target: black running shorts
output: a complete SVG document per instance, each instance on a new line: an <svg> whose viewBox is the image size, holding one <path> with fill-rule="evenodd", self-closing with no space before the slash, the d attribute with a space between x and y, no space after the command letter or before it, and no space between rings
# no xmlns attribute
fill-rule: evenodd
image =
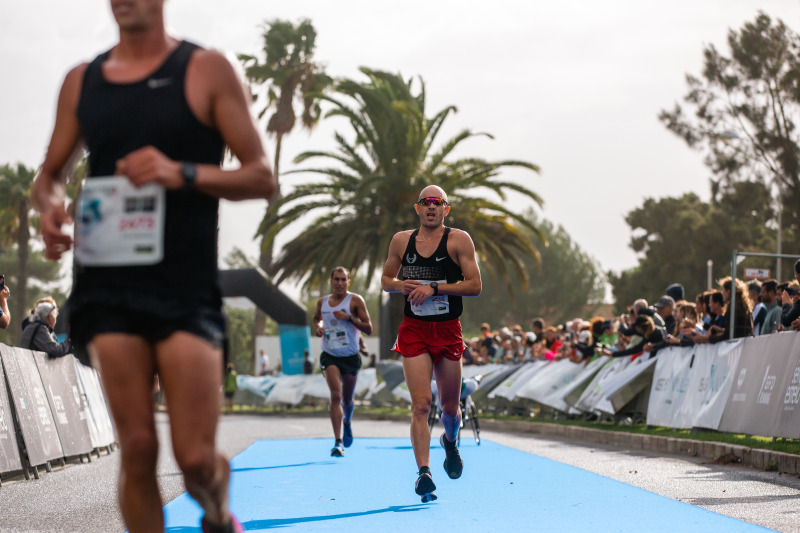
<svg viewBox="0 0 800 533"><path fill-rule="evenodd" d="M361 355L357 354L349 356L338 357L326 352L322 352L320 358L320 368L324 371L327 367L332 365L338 367L342 374L348 374L357 375L362 365Z"/></svg>

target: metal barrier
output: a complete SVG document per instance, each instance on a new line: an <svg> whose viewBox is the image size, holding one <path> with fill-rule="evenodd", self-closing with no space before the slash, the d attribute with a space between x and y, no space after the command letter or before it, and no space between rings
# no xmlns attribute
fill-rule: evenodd
<svg viewBox="0 0 800 533"><path fill-rule="evenodd" d="M107 406L94 370L84 367L72 356L51 360L44 353L0 344L0 456L0 477L21 472L29 480L31 472L35 478L39 479L39 468L43 466L49 473L56 460L63 466L70 457L91 460L91 453L104 448L110 452L115 441Z"/></svg>

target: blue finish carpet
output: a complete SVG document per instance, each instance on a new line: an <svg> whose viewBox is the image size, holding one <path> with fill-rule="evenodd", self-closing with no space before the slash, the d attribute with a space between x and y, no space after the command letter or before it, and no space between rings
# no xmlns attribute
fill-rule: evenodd
<svg viewBox="0 0 800 533"><path fill-rule="evenodd" d="M409 438L357 438L344 458L329 457L333 439L262 440L256 442L232 460L231 509L248 531L359 532L405 532L419 530L438 532L636 532L752 532L769 530L677 501L567 465L484 440L479 447L465 434L460 447L465 466L462 478L451 481L443 471L444 451L438 446L438 434L431 448L431 466L439 500L424 505L414 491L416 468ZM201 508L185 493L165 506L167 532L200 532Z"/></svg>

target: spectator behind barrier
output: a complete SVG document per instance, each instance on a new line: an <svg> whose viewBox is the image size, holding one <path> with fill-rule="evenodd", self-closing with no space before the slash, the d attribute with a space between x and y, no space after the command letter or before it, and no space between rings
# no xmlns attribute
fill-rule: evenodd
<svg viewBox="0 0 800 533"><path fill-rule="evenodd" d="M780 300L783 305L781 321L784 328L792 327L792 323L800 318L800 304L797 299L798 289L792 288L792 284L788 284ZM794 265L795 280L791 283L797 283L800 278L800 259Z"/></svg>
<svg viewBox="0 0 800 533"><path fill-rule="evenodd" d="M676 321L673 315L675 304L675 300L670 296L664 294L654 305L656 312L662 319L664 323L663 327L668 334L673 334L675 331L675 325Z"/></svg>
<svg viewBox="0 0 800 533"><path fill-rule="evenodd" d="M767 311L765 306L761 299L762 285L759 280L753 280L747 284L748 291L750 300L753 306L752 314L753 322L753 335L756 336L760 335L761 328L766 318Z"/></svg>
<svg viewBox="0 0 800 533"><path fill-rule="evenodd" d="M800 301L797 296L800 296L800 284L795 279L787 284L782 296L782 309L781 322L784 330L792 326L792 322L800 318Z"/></svg>
<svg viewBox="0 0 800 533"><path fill-rule="evenodd" d="M694 339L695 343L716 343L730 338L730 303L732 290L735 290L735 323L733 324L734 338L752 336L752 313L748 293L745 285L742 281L737 279L732 281L730 277L725 277L719 281L725 306L724 312L721 321L717 315L717 323L712 323L708 330L709 335L696 335ZM714 293L711 300L711 310L716 316L721 310L718 305L719 297Z"/></svg>
<svg viewBox="0 0 800 533"><path fill-rule="evenodd" d="M645 315L638 316L633 324L633 328L640 339L637 343L630 347L613 353L609 352L604 352L608 355L615 357L633 356L632 359L646 351L654 351L663 346L666 336L662 327L656 325L652 317Z"/></svg>
<svg viewBox="0 0 800 533"><path fill-rule="evenodd" d="M10 323L11 316L8 307L7 301L10 295L10 290L5 284L5 280L4 275L0 275L0 329L6 329Z"/></svg>
<svg viewBox="0 0 800 533"><path fill-rule="evenodd" d="M684 296L684 289L682 285L678 283L673 283L666 289L665 294L673 299L676 303L680 301L685 299Z"/></svg>
<svg viewBox="0 0 800 533"><path fill-rule="evenodd" d="M762 282L761 298L766 310L766 314L759 333L761 335L769 334L777 331L781 321L782 308L777 297L777 281L773 279Z"/></svg>
<svg viewBox="0 0 800 533"><path fill-rule="evenodd" d="M22 348L45 352L50 359L62 357L72 352L72 347L69 338L59 344L54 329L59 311L50 297L49 301L40 301L32 312L32 316L26 319L20 343Z"/></svg>

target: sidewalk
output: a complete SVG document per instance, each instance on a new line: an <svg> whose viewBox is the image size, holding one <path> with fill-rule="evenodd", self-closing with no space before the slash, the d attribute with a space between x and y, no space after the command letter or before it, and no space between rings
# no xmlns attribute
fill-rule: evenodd
<svg viewBox="0 0 800 533"><path fill-rule="evenodd" d="M527 421L511 421L480 418L480 428L507 433L531 434L544 437L554 437L567 440L587 442L593 444L630 450L642 450L651 452L703 458L718 464L738 464L759 470L800 475L800 456L794 454L715 442L628 433L623 431L613 431L558 424ZM402 415L373 415L362 413L358 416L379 420L407 421L409 417Z"/></svg>

